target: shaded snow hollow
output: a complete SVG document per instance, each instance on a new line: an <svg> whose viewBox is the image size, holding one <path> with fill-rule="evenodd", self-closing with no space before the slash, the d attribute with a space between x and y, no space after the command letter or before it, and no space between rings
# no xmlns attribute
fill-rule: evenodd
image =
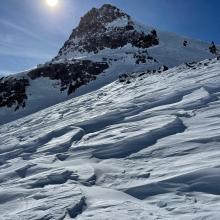
<svg viewBox="0 0 220 220"><path fill-rule="evenodd" d="M62 103L0 127L0 215L3 220L71 219L84 220L107 220L122 219L126 220L147 219L219 219L220 213L220 152L219 148L220 134L220 119L219 115L220 103L220 62L216 60L206 60L190 67L184 65L169 70L160 74L151 74L133 78L130 84L120 83L116 81L98 90Z"/></svg>

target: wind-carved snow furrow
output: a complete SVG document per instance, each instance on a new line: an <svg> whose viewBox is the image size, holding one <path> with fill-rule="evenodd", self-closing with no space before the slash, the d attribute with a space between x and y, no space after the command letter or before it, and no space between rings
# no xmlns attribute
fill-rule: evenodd
<svg viewBox="0 0 220 220"><path fill-rule="evenodd" d="M37 180L30 184L31 188L42 188L48 185L57 185L66 183L69 180L78 180L78 175L74 174L72 171L66 170L66 171L59 173L54 173L44 176L41 177Z"/></svg>
<svg viewBox="0 0 220 220"><path fill-rule="evenodd" d="M66 152L70 148L73 143L78 141L83 137L84 133L85 132L81 129L76 127L73 127L69 126L61 128L53 130L52 130L40 136L36 139L32 140L32 139L26 141L23 145L21 142L19 147L15 145L11 151L0 154L0 159L3 163L8 160L26 154L40 154L45 152L54 154L55 153L61 153Z"/></svg>
<svg viewBox="0 0 220 220"><path fill-rule="evenodd" d="M194 110L199 109L203 107L206 107L208 104L216 101L220 99L214 94L219 90L216 88L208 88L199 86L195 86L195 87L188 89L189 88L179 91L172 92L169 94L158 94L158 96L162 96L158 99L154 100L154 99L147 101L149 103L145 103L141 106L138 106L138 108L126 111L120 114L124 116L124 118L117 119L117 123L119 123L124 120L127 122L131 122L137 120L136 116L143 114L145 111L146 113L150 112L150 116L149 114L148 117L152 117L153 115L153 111L157 112L158 111L167 110L182 109L186 111ZM138 102L142 101L143 97L142 96L135 100L135 103ZM143 120L148 115L142 116ZM180 115L179 113L175 113L176 116Z"/></svg>
<svg viewBox="0 0 220 220"><path fill-rule="evenodd" d="M69 156L69 154L58 154L57 153L56 158L61 161L65 161Z"/></svg>
<svg viewBox="0 0 220 220"><path fill-rule="evenodd" d="M173 96L169 94L167 98L161 98L164 100L157 103L153 103L150 108L142 107L142 112L140 111L134 112L139 114L132 114L130 118L129 115L126 119L127 122L132 122L139 119L149 117L155 116L159 114L164 111L168 111L171 115L175 115L180 118L185 117L187 118L195 116L195 111L208 106L211 104L219 100L218 96L215 92L218 90L216 89L211 89L210 93L208 88L204 87L196 87L189 90L188 89L184 91L180 92L181 91L177 92L176 96ZM171 102L168 100L172 100L173 97L175 99Z"/></svg>
<svg viewBox="0 0 220 220"><path fill-rule="evenodd" d="M43 189L31 189L31 192L28 193L28 191L20 188L14 189L5 189L4 193L0 189L0 202L3 198L13 205L13 210L10 212L6 212L8 205L4 203L0 205L5 209L3 213L0 209L1 219L5 220L18 219L27 220L31 219L35 220L40 219L65 219L68 217L73 218L80 214L85 208L85 198L80 189L74 184L69 185L67 184L62 184L57 186L49 186Z"/></svg>
<svg viewBox="0 0 220 220"><path fill-rule="evenodd" d="M145 120L146 126L149 122L149 128L145 130L140 131L140 135L132 133L132 126L131 131L130 137L122 137L122 140L117 141L111 144L106 144L94 143L94 145L88 145L80 146L74 150L78 150L84 148L93 148L94 150L92 153L93 156L100 159L117 158L121 158L126 157L143 149L156 143L160 139L164 138L168 136L183 132L186 128L182 121L178 118L174 117L168 117L156 118L156 116L154 120L161 121L161 126L157 126L153 123L153 119L151 120ZM111 135L111 129L108 134ZM92 143L93 141L91 138L90 142ZM123 123L122 126L122 132L123 130ZM128 127L129 132L129 124Z"/></svg>
<svg viewBox="0 0 220 220"><path fill-rule="evenodd" d="M220 190L216 183L218 183L220 179L219 171L220 169L218 168L208 168L210 169L199 170L194 172L181 175L168 179L159 182L155 182L140 186L139 186L125 190L126 193L139 199L145 199L148 197L171 192L175 191L182 192L200 192L209 193L215 195L220 195Z"/></svg>
<svg viewBox="0 0 220 220"><path fill-rule="evenodd" d="M91 177L86 180L82 182L81 183L86 186L92 186L96 184L97 177L95 173L91 176Z"/></svg>
<svg viewBox="0 0 220 220"><path fill-rule="evenodd" d="M117 114L117 112L113 112L96 117L83 122L75 125L78 126L84 130L86 134L95 132L103 129L113 124L119 124L124 121L126 117L128 117L136 115L145 111L146 110L165 108L167 106L174 106L178 104L176 103L181 103L186 96L186 100L188 98L187 97L195 94L193 93L198 90L198 94L200 91L200 86L198 86L194 88L186 89L183 91L179 91L173 92L169 94L157 94L163 96L158 100L149 100L148 103L143 105L136 108L125 110ZM188 106L182 107L186 110L195 109L192 107L198 108L203 107L208 103L212 101L216 101L218 99L213 95L212 97L211 95L207 97L204 97L204 101L202 100L198 100L202 102L198 104L193 104L193 102L189 102L191 106ZM140 99L136 99L135 102L140 102L142 98L140 96ZM133 120L129 119L131 120L126 120L131 122Z"/></svg>
<svg viewBox="0 0 220 220"><path fill-rule="evenodd" d="M70 217L70 218L74 218L75 219L78 215L82 214L82 212L86 209L87 205L86 202L86 198L84 197L82 197L80 201L72 207L67 208L68 213Z"/></svg>
<svg viewBox="0 0 220 220"><path fill-rule="evenodd" d="M152 100L149 101L148 106L147 104L145 110L149 109L160 108L162 106L167 105L171 105L176 103L182 101L182 100L185 95L189 95L190 93L194 91L194 87L193 89L188 89L184 91L176 91L169 94L163 94L165 93L159 94L157 94L161 96L159 100L158 99Z"/></svg>
<svg viewBox="0 0 220 220"><path fill-rule="evenodd" d="M75 143L78 142L84 135L84 130L83 130L79 128L75 128L75 129L70 131L63 135L59 137L54 138L43 146L37 151L38 154L45 153L53 154L58 153L64 153L68 151L68 150L75 141Z"/></svg>
<svg viewBox="0 0 220 220"><path fill-rule="evenodd" d="M205 88L201 87L200 89L196 90L195 90L190 94L187 95L183 97L183 100L179 103L177 103L177 107L178 105L178 104L182 106L182 109L187 110L196 110L207 106L212 102L214 102L218 100L218 98L214 93L212 94L209 93Z"/></svg>
<svg viewBox="0 0 220 220"><path fill-rule="evenodd" d="M11 159L21 154L22 153L28 153L28 152L32 153L36 152L37 148L43 145L48 142L52 139L68 132L71 128L67 127L63 127L65 128L60 128L55 130L47 131L46 130L46 134L44 133L39 136L39 137L25 141L28 143L22 143L22 142L17 146L13 146L14 151L13 149L9 152L6 151L0 154L0 158L4 158L6 160Z"/></svg>
<svg viewBox="0 0 220 220"><path fill-rule="evenodd" d="M32 164L28 164L30 165L27 165L21 168L16 170L16 172L21 178L25 178L28 170L32 167L36 165Z"/></svg>
<svg viewBox="0 0 220 220"><path fill-rule="evenodd" d="M112 112L109 114L105 114L88 120L78 124L76 125L78 126L85 131L86 134L95 132L101 130L110 125L116 123L120 123L124 118L123 113L122 115L118 115L118 112Z"/></svg>
<svg viewBox="0 0 220 220"><path fill-rule="evenodd" d="M198 139L195 139L191 140L192 143L205 144L209 143L214 142L220 143L220 135L216 135L218 136L214 136L209 138L202 138L202 137Z"/></svg>

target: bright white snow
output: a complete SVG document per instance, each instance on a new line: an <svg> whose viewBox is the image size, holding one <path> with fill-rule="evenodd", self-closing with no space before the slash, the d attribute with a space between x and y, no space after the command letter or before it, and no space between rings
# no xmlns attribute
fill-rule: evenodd
<svg viewBox="0 0 220 220"><path fill-rule="evenodd" d="M220 215L220 151L219 147L220 135L220 100L220 62L215 60L211 61L206 60L189 68L184 65L159 74L144 76L135 79L129 84L123 84L116 81L98 90L70 100L0 127L0 215L2 220L73 219L83 220L146 219L213 219L218 220Z"/></svg>

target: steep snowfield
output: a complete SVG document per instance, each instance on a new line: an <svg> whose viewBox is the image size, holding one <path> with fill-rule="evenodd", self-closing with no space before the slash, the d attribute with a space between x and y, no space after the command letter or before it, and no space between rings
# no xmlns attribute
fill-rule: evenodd
<svg viewBox="0 0 220 220"><path fill-rule="evenodd" d="M220 119L219 115L220 105L220 62L215 60L206 60L190 67L184 65L169 70L160 74L151 74L133 78L130 84L114 82L96 91L75 98L0 127L0 215L2 220L73 219L83 220L146 219L213 219L218 220L220 215L220 152L219 148L220 134Z"/></svg>

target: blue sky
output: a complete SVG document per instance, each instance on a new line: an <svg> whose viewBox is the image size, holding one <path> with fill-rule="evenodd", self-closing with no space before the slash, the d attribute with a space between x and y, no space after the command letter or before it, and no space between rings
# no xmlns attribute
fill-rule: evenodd
<svg viewBox="0 0 220 220"><path fill-rule="evenodd" d="M220 15L219 17L220 4L220 0L127 0L59 0L59 5L54 9L49 8L45 3L46 0L2 0L0 4L0 75L25 70L50 59L57 54L58 50L69 36L73 28L77 26L81 16L93 7L98 7L105 3L111 3L119 7L140 22L150 26L198 39L206 41L214 41L220 44Z"/></svg>

